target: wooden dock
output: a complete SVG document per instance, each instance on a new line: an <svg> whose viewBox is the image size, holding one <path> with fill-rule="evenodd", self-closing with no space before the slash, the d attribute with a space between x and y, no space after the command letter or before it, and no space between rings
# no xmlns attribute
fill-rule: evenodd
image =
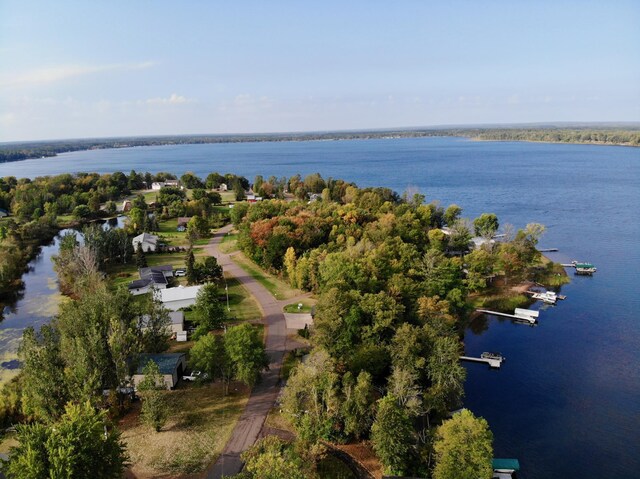
<svg viewBox="0 0 640 479"><path fill-rule="evenodd" d="M515 314L511 314L493 311L481 309L478 309L477 312L497 316L506 317L518 321L522 322L526 322L532 324L536 323L538 315L539 315L538 311L522 310L521 308L516 308ZM528 313L523 312L528 311Z"/></svg>
<svg viewBox="0 0 640 479"><path fill-rule="evenodd" d="M542 252L557 252L560 250L557 248L547 248L545 249L540 249L537 251Z"/></svg>
<svg viewBox="0 0 640 479"><path fill-rule="evenodd" d="M502 360L498 359L494 359L482 358L463 356L460 356L460 360L465 361L474 362L478 362L487 364L492 368L499 369L501 365L502 361Z"/></svg>

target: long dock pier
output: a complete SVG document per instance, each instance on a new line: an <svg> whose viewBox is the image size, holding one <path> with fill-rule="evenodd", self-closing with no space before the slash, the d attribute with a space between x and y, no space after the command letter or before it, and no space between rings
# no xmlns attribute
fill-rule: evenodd
<svg viewBox="0 0 640 479"><path fill-rule="evenodd" d="M464 356L460 356L459 360L473 362L478 362L487 364L492 368L499 369L501 365L502 361L503 360L497 359L481 358Z"/></svg>
<svg viewBox="0 0 640 479"><path fill-rule="evenodd" d="M532 324L536 323L538 315L539 315L538 311L523 310L519 308L516 308L516 314L511 314L493 311L481 309L478 309L477 312L492 315L498 316L505 317L519 321L523 321Z"/></svg>

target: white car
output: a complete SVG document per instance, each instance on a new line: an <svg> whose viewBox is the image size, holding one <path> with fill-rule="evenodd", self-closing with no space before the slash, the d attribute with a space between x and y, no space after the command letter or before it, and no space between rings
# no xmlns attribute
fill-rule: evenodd
<svg viewBox="0 0 640 479"><path fill-rule="evenodd" d="M183 375L182 378L183 381L188 381L190 382L198 380L205 380L208 378L208 374L200 371L193 371L191 374L187 375Z"/></svg>
<svg viewBox="0 0 640 479"><path fill-rule="evenodd" d="M182 269L177 269L176 271L175 269L174 276L177 277L182 277L186 276L186 270Z"/></svg>

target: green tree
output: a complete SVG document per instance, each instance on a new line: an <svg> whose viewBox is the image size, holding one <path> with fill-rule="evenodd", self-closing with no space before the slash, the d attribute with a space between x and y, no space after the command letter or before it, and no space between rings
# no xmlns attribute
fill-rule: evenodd
<svg viewBox="0 0 640 479"><path fill-rule="evenodd" d="M74 208L74 209L72 214L74 218L78 220L82 220L90 218L92 214L91 211L88 206L84 205L79 205Z"/></svg>
<svg viewBox="0 0 640 479"><path fill-rule="evenodd" d="M483 213L477 218L473 221L475 230L475 234L478 236L489 237L493 236L498 229L499 225L498 219L496 215L492 213Z"/></svg>
<svg viewBox="0 0 640 479"><path fill-rule="evenodd" d="M463 410L437 428L434 446L436 463L433 473L434 479L488 479L492 478L493 436L486 421L482 418L477 418L467 409Z"/></svg>
<svg viewBox="0 0 640 479"><path fill-rule="evenodd" d="M165 393L166 385L157 365L154 361L150 360L143 368L144 379L138 385L138 389L142 396L141 418L144 423L151 427L158 433L166 423L168 417L169 411Z"/></svg>
<svg viewBox="0 0 640 479"><path fill-rule="evenodd" d="M276 436L266 436L258 441L248 450L242 454L242 459L245 463L245 470L251 479L317 479L317 474L313 469L313 461L306 461L298 454L293 446L283 441Z"/></svg>
<svg viewBox="0 0 640 479"><path fill-rule="evenodd" d="M373 448L382 464L384 473L388 475L403 476L409 474L414 438L414 432L409 418L403 408L398 405L397 398L392 395L388 395L378 401L378 411L371 430L371 439Z"/></svg>
<svg viewBox="0 0 640 479"><path fill-rule="evenodd" d="M136 252L135 257L136 265L138 268L142 268L147 267L147 263L146 256L142 248L142 247L141 243L138 243L136 248Z"/></svg>
<svg viewBox="0 0 640 479"><path fill-rule="evenodd" d="M346 373L343 378L343 388L344 401L342 404L342 414L344 417L344 433L352 435L358 440L367 434L372 424L374 415L374 392L371 374L363 370L358 376L355 382L350 372Z"/></svg>
<svg viewBox="0 0 640 479"><path fill-rule="evenodd" d="M196 266L197 274L197 283L213 283L217 282L222 279L223 275L223 269L218 263L217 259L213 256L209 256Z"/></svg>
<svg viewBox="0 0 640 479"><path fill-rule="evenodd" d="M257 329L247 323L229 328L225 335L224 343L227 354L233 366L234 378L252 387L258 381L261 371L269 367L269 359L265 351L264 345Z"/></svg>
<svg viewBox="0 0 640 479"><path fill-rule="evenodd" d="M428 364L428 376L431 382L428 392L428 400L430 407L443 415L452 408L458 405L464 393L464 381L466 377L466 370L460 365L459 358L461 351L461 345L457 338L452 336L442 336L436 335L434 339L433 347Z"/></svg>
<svg viewBox="0 0 640 479"><path fill-rule="evenodd" d="M209 283L201 287L197 294L194 309L198 323L198 327L196 333L196 338L212 330L221 328L226 318L226 310L219 298L218 288L215 284Z"/></svg>
<svg viewBox="0 0 640 479"><path fill-rule="evenodd" d="M186 264L186 277L188 284L197 284L197 274L196 267L195 258L192 247L189 247L185 260Z"/></svg>
<svg viewBox="0 0 640 479"><path fill-rule="evenodd" d="M451 226L459 219L462 212L462 208L455 204L451 204L446 210L443 217L445 223L449 226Z"/></svg>
<svg viewBox="0 0 640 479"><path fill-rule="evenodd" d="M106 411L98 411L88 402L77 404L68 404L59 420L49 425L44 425L40 423L24 424L17 427L18 446L11 450L8 461L2 468L8 478L20 479L49 478L63 479L84 478L111 479L122 478L128 459L124 445L120 439L120 434L116 429L107 427Z"/></svg>
<svg viewBox="0 0 640 479"><path fill-rule="evenodd" d="M163 304L154 294L147 295L145 304L143 305L144 313L141 317L143 322L142 345L142 351L149 353L159 353L167 350L169 346L169 339L171 335L169 311L165 308Z"/></svg>
<svg viewBox="0 0 640 479"><path fill-rule="evenodd" d="M222 381L225 395L228 391L228 386L233 374L232 364L225 348L224 340L224 336L209 334L205 334L198 339L190 351L190 365L193 370L198 370L205 373L213 380L218 379Z"/></svg>
<svg viewBox="0 0 640 479"><path fill-rule="evenodd" d="M62 413L65 403L70 399L70 393L62 375L65 367L60 348L60 337L58 331L50 325L43 325L38 333L31 327L26 328L23 333L23 339L19 351L19 356L23 364L22 399L22 408L26 415L31 415L42 420L54 420Z"/></svg>

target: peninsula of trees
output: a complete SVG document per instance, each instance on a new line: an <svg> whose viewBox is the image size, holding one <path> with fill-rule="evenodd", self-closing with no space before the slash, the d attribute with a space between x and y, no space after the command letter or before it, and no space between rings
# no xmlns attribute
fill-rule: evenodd
<svg viewBox="0 0 640 479"><path fill-rule="evenodd" d="M462 208L454 204L445 208L414 193L399 194L387 188L358 188L356 184L315 174L285 178L256 176L252 186L245 177L212 173L203 179L185 172L179 185L132 197L125 228L106 230L95 225L84 228L82 244L73 232L63 235L54 263L62 291L70 297L49 325L25 330L20 351L23 373L0 391L0 420L6 424L18 422L19 447L12 450L5 472L19 479L23 470L51 471L58 464L78 468L93 467L107 472L102 477L118 477L129 459L115 422L131 410L126 395L143 354L159 353L169 348L168 313L153 295L140 302L115 280L130 265L146 266L145 253L131 247L131 237L190 214L184 237L189 241L184 281L203 284L190 314L195 326L187 353L191 367L203 373L200 381L220 384L226 396L232 382L253 388L268 363L260 329L248 322L238 325L225 309L221 292L224 275L214 256L197 260L192 250L197 241L206 241L212 230L231 220L237 232L237 245L256 269L269 272L294 288L310 292L317 301L313 326L299 333L309 341L305 361L293 361L278 408L297 438L291 444L268 436L242 455L247 467L240 478L288 477L318 478L317 465L329 445L369 442L386 475L473 479L491 477L492 434L486 421L465 410L449 419L450 412L463 406L465 370L460 364L465 329L476 304L524 280L556 281L562 268L544 260L535 247L545 227L532 223L519 230L502 224L503 235L496 239L500 219L488 211L474 219L464 219ZM40 229L56 231L60 213L82 221L115 213L115 200L167 175L131 173L61 175L33 180L0 179L0 202L13 216L0 223L0 278L14 279L4 283L5 290L14 290L22 242L38 238ZM151 361L143 371L141 420L160 435L167 418L167 396L158 370ZM80 445L70 432L79 431L91 439ZM235 191L217 192L222 181ZM223 193L233 208L219 205ZM63 445L80 451L74 456ZM245 194L253 194L252 202L245 201Z"/></svg>
<svg viewBox="0 0 640 479"><path fill-rule="evenodd" d="M51 157L67 152L100 149L187 144L299 141L430 137L439 136L469 137L473 139L501 141L530 141L635 146L640 146L640 125L611 125L589 124L576 126L542 126L467 127L447 127L400 129L366 130L261 134L193 135L81 139L4 143L0 145L0 163L34 158Z"/></svg>

